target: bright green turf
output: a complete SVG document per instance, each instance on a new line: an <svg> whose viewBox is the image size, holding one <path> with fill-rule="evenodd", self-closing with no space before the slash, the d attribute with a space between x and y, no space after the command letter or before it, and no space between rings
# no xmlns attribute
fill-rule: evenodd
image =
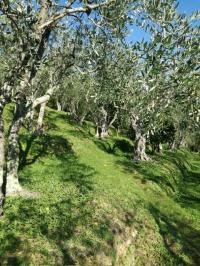
<svg viewBox="0 0 200 266"><path fill-rule="evenodd" d="M200 196L200 159L199 155L184 150L176 152L165 152L163 156L153 156L152 162L137 163L132 161L131 156L132 145L130 140L113 136L107 140L98 140L93 137L93 129L89 124L83 128L68 122L66 114L48 109L45 123L46 133L42 136L35 138L23 130L21 137L21 141L24 151L21 155L20 182L25 188L39 193L39 198L7 198L4 208L6 213L0 221L0 264L5 265L98 265L98 254L102 259L102 265L106 265L108 257L114 265L130 265L130 258L134 256L136 265L199 265L200 227L200 210L199 206ZM123 255L120 261L116 262L117 258L117 243L123 245L127 237L125 233L127 228L137 231L137 237Z"/></svg>

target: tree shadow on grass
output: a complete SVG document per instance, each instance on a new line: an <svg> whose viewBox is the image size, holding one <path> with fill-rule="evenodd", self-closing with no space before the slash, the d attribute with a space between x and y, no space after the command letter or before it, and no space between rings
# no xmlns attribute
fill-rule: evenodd
<svg viewBox="0 0 200 266"><path fill-rule="evenodd" d="M159 228L160 233L163 239L164 244L166 248L177 263L177 265L200 265L200 255L199 251L200 241L200 231L194 229L191 225L191 221L183 220L181 216L171 214L169 215L159 210L154 206L150 206L149 210L153 216ZM182 254L186 254L190 259L190 264L185 257L185 255L181 256Z"/></svg>
<svg viewBox="0 0 200 266"><path fill-rule="evenodd" d="M1 228L4 232L0 246L1 250L0 255L0 260L3 265L37 265L34 256L38 256L42 259L38 261L38 265L75 265L75 262L73 258L73 252L69 247L69 242L76 233L76 229L80 224L84 224L93 214L86 209L87 201L81 201L77 196L76 200L68 198L53 203L45 204L40 201L31 199L22 199L15 204L17 211L16 210L9 213L6 218L7 226L1 226ZM79 200L79 204L75 202ZM57 256L58 261L55 260ZM15 223L17 223L17 228L15 224Z"/></svg>
<svg viewBox="0 0 200 266"><path fill-rule="evenodd" d="M64 112L58 112L50 108L47 108L47 111L49 111L45 113L45 118L48 123L52 121L54 121L54 123L58 121L63 120L62 122L66 122L67 121L69 116L68 113Z"/></svg>
<svg viewBox="0 0 200 266"><path fill-rule="evenodd" d="M146 183L150 181L158 185L164 190L167 192L172 193L170 192L175 192L174 181L173 183L169 180L164 171L161 172L159 166L154 164L151 162L139 162L129 159L126 159L118 161L118 164L122 165L125 171L127 171L133 173L139 173L136 175L134 175L134 178L141 180L142 183ZM174 175L174 174L170 169L171 173L171 179Z"/></svg>
<svg viewBox="0 0 200 266"><path fill-rule="evenodd" d="M98 138L94 136L95 135L91 133L90 128L86 131L83 127L77 127L77 124L76 127L74 129L70 130L68 130L68 134L69 134L80 139L90 139L98 148L107 153L116 155L123 154L128 157L130 157L130 153L132 155L134 148L133 144L129 141L127 139L113 138Z"/></svg>
<svg viewBox="0 0 200 266"><path fill-rule="evenodd" d="M20 143L20 157L19 170L21 170L27 165L33 164L34 163L41 157L47 155L53 155L57 157L58 158L62 158L66 154L70 155L74 153L72 149L72 145L64 138L58 135L59 136L55 135L54 136L47 134L38 135L34 133L32 134L25 134L21 136L20 137L21 142Z"/></svg>
<svg viewBox="0 0 200 266"><path fill-rule="evenodd" d="M21 248L23 240L18 236L8 232L6 235L6 237L4 245L0 244L1 249L0 254L0 265L14 265L12 266L18 265L22 265L23 262L25 265L29 265L29 257L25 252L23 258L23 259L20 258L15 255L15 252ZM27 241L25 244L27 245Z"/></svg>
<svg viewBox="0 0 200 266"><path fill-rule="evenodd" d="M108 141L110 140L103 139L103 140L95 138L96 139L93 139L94 144L100 149L105 152L110 154L114 154L115 146L114 147L114 142Z"/></svg>
<svg viewBox="0 0 200 266"><path fill-rule="evenodd" d="M153 161L147 162L137 162L133 160L127 158L123 160L118 161L119 164L122 165L125 171L131 172L135 172L135 171L139 173L138 178L144 183L150 181L155 183L159 185L169 195L178 192L178 200L180 201L186 199L185 203L187 203L186 201L190 199L190 201L200 203L200 191L199 187L200 175L200 159L199 162L199 168L193 166L190 160L191 158L186 157L190 155L186 151L182 152L183 151L174 152L166 151L161 155L153 156Z"/></svg>
<svg viewBox="0 0 200 266"><path fill-rule="evenodd" d="M179 186L179 190L181 197L179 197L179 202L182 202L186 207L186 205L190 206L194 204L196 205L200 203L200 160L198 157L199 167L193 165L191 161L190 160L190 156L191 156L188 151L182 151L174 152L166 151L161 160L158 156L157 161L162 163L163 160L170 162L178 168L181 174L181 181Z"/></svg>
<svg viewBox="0 0 200 266"><path fill-rule="evenodd" d="M119 155L123 153L123 155L125 155L128 157L130 157L130 153L132 154L134 149L133 144L127 140L125 139L104 139L100 139L94 138L93 141L99 149L103 150L105 152L110 154Z"/></svg>
<svg viewBox="0 0 200 266"><path fill-rule="evenodd" d="M165 189L169 188L174 192L178 193L177 200L182 207L191 207L196 208L195 203L199 202L199 180L200 176L197 165L194 172L191 158L187 158L187 154L184 152L166 152L161 156L154 156L154 162L137 162L125 159L117 162L123 166L124 170L129 172L134 173L134 178L140 179L142 183L145 183L151 181L159 185L164 190L169 192L168 195L172 196L171 192ZM166 210L166 208L160 209L153 205L149 209L159 227L165 246L171 255L176 260L178 265L200 265L200 256L199 252L200 240L200 231L196 230L190 219L190 212L187 213L188 218L183 219L183 215L172 211ZM190 258L191 262L188 264L187 260L184 254Z"/></svg>
<svg viewBox="0 0 200 266"><path fill-rule="evenodd" d="M38 199L12 198L6 200L5 207L5 222L0 224L0 231L2 232L0 244L0 261L5 265L30 265L33 261L34 254L42 258L41 263L48 265L74 265L75 263L72 255L73 251L69 247L69 243L76 233L78 227L86 225L91 220L95 210L88 206L92 200L91 192L93 189L92 177L95 173L94 169L80 162L73 150L71 144L64 138L58 135L49 135L45 134L36 138L32 136L24 136L21 140L24 146L21 156L21 169L24 170L20 173L22 185L27 185L32 189L31 184L33 178L36 184L40 189L41 195ZM40 238L45 239L45 244L40 243ZM51 243L54 246L56 251L52 251ZM32 164L33 168L28 166ZM57 255L58 261L55 260ZM34 238L36 242L34 245ZM48 243L47 247L44 246Z"/></svg>
<svg viewBox="0 0 200 266"><path fill-rule="evenodd" d="M89 130L88 132L83 129L84 128L77 127L77 124L76 127L74 129L70 130L68 130L68 134L69 134L80 139L92 139L93 137L93 136Z"/></svg>

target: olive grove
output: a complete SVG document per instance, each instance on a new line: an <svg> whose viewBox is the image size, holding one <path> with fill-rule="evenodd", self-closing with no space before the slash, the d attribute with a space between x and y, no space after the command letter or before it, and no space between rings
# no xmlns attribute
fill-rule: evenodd
<svg viewBox="0 0 200 266"><path fill-rule="evenodd" d="M92 121L96 128L96 137L102 138L109 137L109 131L111 127L128 130L131 126L135 137L133 156L135 160L150 160L150 156L147 152L147 145L152 147L154 151L162 152L162 144L168 142L171 149L186 146L199 150L200 146L199 135L200 99L200 68L199 27L194 25L193 21L199 19L199 12L190 17L179 14L176 9L176 1L156 0L152 1L140 0L126 0L84 1L73 0L63 1L35 0L21 1L3 0L0 4L0 115L0 183L1 193L0 206L2 206L4 196L19 194L23 191L18 179L19 157L19 133L24 121L28 121L31 130L38 134L43 133L42 125L45 112L45 107L49 102L53 108L67 112L74 121L81 124L86 120ZM138 42L131 44L125 41L131 24L139 26L149 33L151 40ZM8 135L5 141L3 113L4 109L10 103L13 107L13 115ZM31 127L36 107L39 108L36 129Z"/></svg>

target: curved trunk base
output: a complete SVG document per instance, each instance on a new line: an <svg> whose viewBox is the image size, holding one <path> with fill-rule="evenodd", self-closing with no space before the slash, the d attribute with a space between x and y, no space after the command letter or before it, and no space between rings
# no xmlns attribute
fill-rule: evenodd
<svg viewBox="0 0 200 266"><path fill-rule="evenodd" d="M15 183L15 187L14 185L13 189L8 190L6 194L6 198L7 196L14 197L19 197L30 198L35 199L41 197L41 194L38 192L30 191L26 189L22 188L19 184L16 185Z"/></svg>
<svg viewBox="0 0 200 266"><path fill-rule="evenodd" d="M139 161L149 161L152 159L145 153L141 154L138 154L134 156L134 160Z"/></svg>
<svg viewBox="0 0 200 266"><path fill-rule="evenodd" d="M109 136L108 132L106 131L101 133L101 138L105 138Z"/></svg>
<svg viewBox="0 0 200 266"><path fill-rule="evenodd" d="M23 189L19 183L18 178L18 176L16 179L15 175L11 174L7 175L6 191L6 196L10 196L19 195L22 193Z"/></svg>
<svg viewBox="0 0 200 266"><path fill-rule="evenodd" d="M141 136L137 139L135 149L134 160L141 161L148 161L152 159L146 154L146 137L143 135L139 135Z"/></svg>
<svg viewBox="0 0 200 266"><path fill-rule="evenodd" d="M95 137L99 138L102 139L100 138L105 138L109 136L108 131L107 130L103 130L105 129L99 126L97 128Z"/></svg>

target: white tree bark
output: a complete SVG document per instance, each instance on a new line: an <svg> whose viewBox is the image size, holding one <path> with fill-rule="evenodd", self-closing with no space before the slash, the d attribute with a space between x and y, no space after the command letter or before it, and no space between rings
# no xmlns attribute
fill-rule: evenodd
<svg viewBox="0 0 200 266"><path fill-rule="evenodd" d="M150 159L150 158L146 153L146 135L144 134L142 134L141 126L139 120L139 118L137 116L133 115L131 119L131 124L135 132L136 137L135 144L134 156L134 160L143 161L149 161Z"/></svg>
<svg viewBox="0 0 200 266"><path fill-rule="evenodd" d="M13 120L11 126L9 135L8 140L7 164L6 183L6 196L19 194L22 190L22 188L19 183L18 176L19 156L19 130L20 130L23 119L24 118L26 113L25 114L26 109L24 103L20 101L16 105Z"/></svg>
<svg viewBox="0 0 200 266"><path fill-rule="evenodd" d="M61 104L57 99L56 103L57 107L57 111L62 111L62 105Z"/></svg>
<svg viewBox="0 0 200 266"><path fill-rule="evenodd" d="M96 137L100 138L104 138L108 137L109 134L108 133L109 128L111 127L116 120L118 116L118 109L115 113L112 119L110 121L108 114L108 113L103 106L102 108L101 106L100 113L101 115L99 120L97 124L97 128Z"/></svg>
<svg viewBox="0 0 200 266"><path fill-rule="evenodd" d="M137 140L136 138L135 149L134 159L140 161L149 161L150 159L150 158L146 153L146 136L141 134L139 138Z"/></svg>
<svg viewBox="0 0 200 266"><path fill-rule="evenodd" d="M7 165L6 180L6 196L11 195L15 195L19 194L22 190L22 188L19 183L18 175L19 159L19 133L22 123L24 119L30 111L30 108L27 108L27 103L22 100L18 100L18 102L15 109L14 115L9 134L8 141ZM41 107L40 114L38 120L38 127L40 127L41 128L43 120L45 107L52 94L54 90L54 87L53 87L49 89L45 95L35 100L31 108L35 108L37 105L41 104L42 108Z"/></svg>
<svg viewBox="0 0 200 266"><path fill-rule="evenodd" d="M51 88L47 90L46 94L41 97L37 98L33 103L33 108L34 108L39 105L40 105L40 109L38 117L37 126L37 131L40 131L42 129L44 117L46 105L47 103L50 99L53 93L56 88L57 87L53 86Z"/></svg>
<svg viewBox="0 0 200 266"><path fill-rule="evenodd" d="M99 137L104 138L108 137L108 127L106 119L102 124L101 129L101 136Z"/></svg>
<svg viewBox="0 0 200 266"><path fill-rule="evenodd" d="M163 148L162 143L159 143L158 146L158 151L161 155L163 152Z"/></svg>
<svg viewBox="0 0 200 266"><path fill-rule="evenodd" d="M100 112L100 118L97 124L97 128L96 137L100 138L104 138L108 136L108 130L107 115L108 117L107 111L103 108L105 107L101 107Z"/></svg>
<svg viewBox="0 0 200 266"><path fill-rule="evenodd" d="M38 131L42 130L44 117L46 105L47 102L45 102L41 104L39 113L38 117L37 126L37 131Z"/></svg>
<svg viewBox="0 0 200 266"><path fill-rule="evenodd" d="M80 125L83 125L83 123L85 120L87 114L83 114L81 118L80 119L80 123L79 121Z"/></svg>

